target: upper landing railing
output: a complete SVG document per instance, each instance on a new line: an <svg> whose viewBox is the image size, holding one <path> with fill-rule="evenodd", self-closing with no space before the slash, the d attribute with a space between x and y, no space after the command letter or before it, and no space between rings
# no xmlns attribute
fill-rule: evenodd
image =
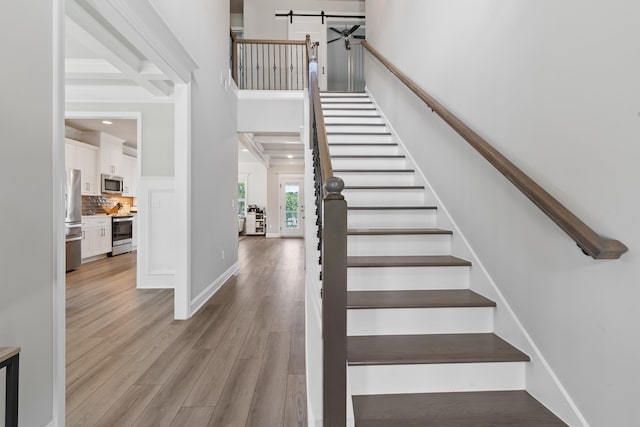
<svg viewBox="0 0 640 427"><path fill-rule="evenodd" d="M305 40L270 40L238 39L235 34L231 31L231 63L232 77L240 90L302 90L307 87L308 75L308 61L307 44Z"/></svg>
<svg viewBox="0 0 640 427"><path fill-rule="evenodd" d="M439 116L487 160L575 241L584 253L596 259L616 259L629 250L624 244L617 240L606 238L597 233L570 211L526 174L475 132L391 63L366 41L361 42L367 50L416 95L435 113Z"/></svg>

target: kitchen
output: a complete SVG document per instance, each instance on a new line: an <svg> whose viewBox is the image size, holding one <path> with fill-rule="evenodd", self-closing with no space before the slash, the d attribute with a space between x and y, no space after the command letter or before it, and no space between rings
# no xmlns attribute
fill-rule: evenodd
<svg viewBox="0 0 640 427"><path fill-rule="evenodd" d="M136 205L138 176L137 141L137 119L66 119L65 125L66 209L66 270L70 271L78 268L83 264L110 256L114 256L134 251L137 246L137 236Z"/></svg>

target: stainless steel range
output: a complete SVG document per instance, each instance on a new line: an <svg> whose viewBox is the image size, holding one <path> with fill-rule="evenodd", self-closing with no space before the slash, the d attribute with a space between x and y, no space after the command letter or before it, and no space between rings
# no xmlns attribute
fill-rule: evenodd
<svg viewBox="0 0 640 427"><path fill-rule="evenodd" d="M111 255L114 256L132 251L133 223L133 215L114 215L112 218L112 251Z"/></svg>

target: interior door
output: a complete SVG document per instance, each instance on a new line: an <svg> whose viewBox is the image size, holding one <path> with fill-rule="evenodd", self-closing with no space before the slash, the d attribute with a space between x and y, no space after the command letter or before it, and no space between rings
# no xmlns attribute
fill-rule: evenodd
<svg viewBox="0 0 640 427"><path fill-rule="evenodd" d="M280 233L282 237L303 237L304 233L304 182L303 178L294 176L288 177L282 176L280 180Z"/></svg>
<svg viewBox="0 0 640 427"><path fill-rule="evenodd" d="M318 82L321 91L327 91L327 34L326 21L322 23L321 17L293 17L293 22L289 21L288 28L288 40L305 40L308 33L312 42L319 42L318 57Z"/></svg>

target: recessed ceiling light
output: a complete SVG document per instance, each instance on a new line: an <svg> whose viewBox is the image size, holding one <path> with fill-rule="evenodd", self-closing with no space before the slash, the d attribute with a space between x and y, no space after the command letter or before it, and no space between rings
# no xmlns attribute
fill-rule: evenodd
<svg viewBox="0 0 640 427"><path fill-rule="evenodd" d="M244 152L248 152L249 150L245 148L243 148L242 151Z"/></svg>
<svg viewBox="0 0 640 427"><path fill-rule="evenodd" d="M108 125L114 124L113 123L113 122L108 120L103 120L102 123Z"/></svg>
<svg viewBox="0 0 640 427"><path fill-rule="evenodd" d="M291 154L287 155L287 158L292 159L293 157L293 155L289 155Z"/></svg>

